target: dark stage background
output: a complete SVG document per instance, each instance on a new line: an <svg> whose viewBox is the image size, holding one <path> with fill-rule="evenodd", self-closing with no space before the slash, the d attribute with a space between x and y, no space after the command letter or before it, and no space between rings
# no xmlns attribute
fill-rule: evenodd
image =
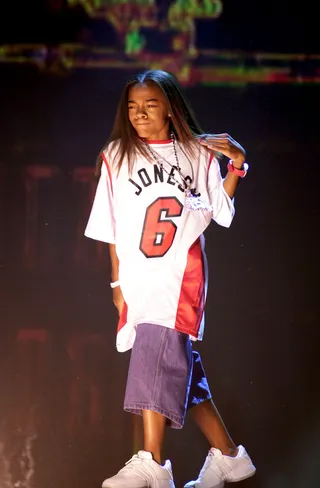
<svg viewBox="0 0 320 488"><path fill-rule="evenodd" d="M116 472L141 444L141 423L122 411L122 405L129 354L118 354L115 349L116 312L112 304L107 248L82 236L96 185L93 175L94 161L110 130L120 89L130 73L129 69L77 69L63 76L37 70L34 65L0 64L1 85L0 219L0 488L95 488L106 477ZM238 86L189 86L185 90L205 130L229 133L247 149L250 172L239 188L236 199L236 216L230 230L212 224L205 234L210 270L206 333L203 344L198 344L210 380L214 398L235 441L246 446L258 469L256 476L240 485L246 488L316 488L320 487L319 350L319 251L318 230L319 214L318 181L320 148L318 116L320 109L319 85L313 84L252 84ZM177 488L197 474L206 455L207 443L188 418L183 431L170 431L166 440L167 454L173 462ZM222 170L225 174L226 163L223 159Z"/></svg>

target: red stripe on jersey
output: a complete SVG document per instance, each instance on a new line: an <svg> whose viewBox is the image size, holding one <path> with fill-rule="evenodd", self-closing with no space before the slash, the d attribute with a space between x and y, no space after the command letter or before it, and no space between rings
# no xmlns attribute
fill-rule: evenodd
<svg viewBox="0 0 320 488"><path fill-rule="evenodd" d="M122 311L119 318L117 330L117 333L126 325L127 321L127 319L128 307L126 303L124 303Z"/></svg>
<svg viewBox="0 0 320 488"><path fill-rule="evenodd" d="M208 173L210 169L210 168L214 155L214 153L211 153L210 155L208 167Z"/></svg>
<svg viewBox="0 0 320 488"><path fill-rule="evenodd" d="M199 237L190 248L188 254L187 263L183 278L177 311L175 329L179 331L191 335L197 339L204 311L205 301L205 286L204 265L200 239Z"/></svg>
<svg viewBox="0 0 320 488"><path fill-rule="evenodd" d="M110 185L112 194L113 196L113 191L112 176L109 164L103 152L102 153L102 157L107 169L108 174L110 182Z"/></svg>

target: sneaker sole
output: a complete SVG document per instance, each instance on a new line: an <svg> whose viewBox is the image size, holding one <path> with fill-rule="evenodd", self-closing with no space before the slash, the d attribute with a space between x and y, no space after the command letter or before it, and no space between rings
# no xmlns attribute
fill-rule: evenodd
<svg viewBox="0 0 320 488"><path fill-rule="evenodd" d="M124 485L116 487L118 488L130 488L127 483ZM101 488L114 488L114 486L108 485L110 486L106 485L105 485ZM170 488L175 488L175 486L173 482L172 483L171 485L170 483ZM150 485L145 485L144 487L140 487L143 488L150 488Z"/></svg>
<svg viewBox="0 0 320 488"><path fill-rule="evenodd" d="M256 471L256 467L252 472L240 478L238 478L235 480L224 480L228 483L239 482L249 478L255 475Z"/></svg>

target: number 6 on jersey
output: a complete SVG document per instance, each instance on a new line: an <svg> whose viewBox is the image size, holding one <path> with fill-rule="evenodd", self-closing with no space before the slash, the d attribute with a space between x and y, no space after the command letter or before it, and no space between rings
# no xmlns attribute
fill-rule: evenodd
<svg viewBox="0 0 320 488"><path fill-rule="evenodd" d="M172 245L176 233L177 227L173 221L168 218L173 217L178 217L182 215L183 206L176 197L160 197L147 207L140 244L140 249L145 256L149 258L162 257L166 254Z"/></svg>

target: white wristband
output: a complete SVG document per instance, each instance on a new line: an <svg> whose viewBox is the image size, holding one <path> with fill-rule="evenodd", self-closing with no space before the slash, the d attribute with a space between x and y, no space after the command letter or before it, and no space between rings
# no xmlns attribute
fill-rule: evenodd
<svg viewBox="0 0 320 488"><path fill-rule="evenodd" d="M118 280L119 281L112 282L111 281L110 286L111 288L115 288L119 286L120 286L120 281Z"/></svg>

